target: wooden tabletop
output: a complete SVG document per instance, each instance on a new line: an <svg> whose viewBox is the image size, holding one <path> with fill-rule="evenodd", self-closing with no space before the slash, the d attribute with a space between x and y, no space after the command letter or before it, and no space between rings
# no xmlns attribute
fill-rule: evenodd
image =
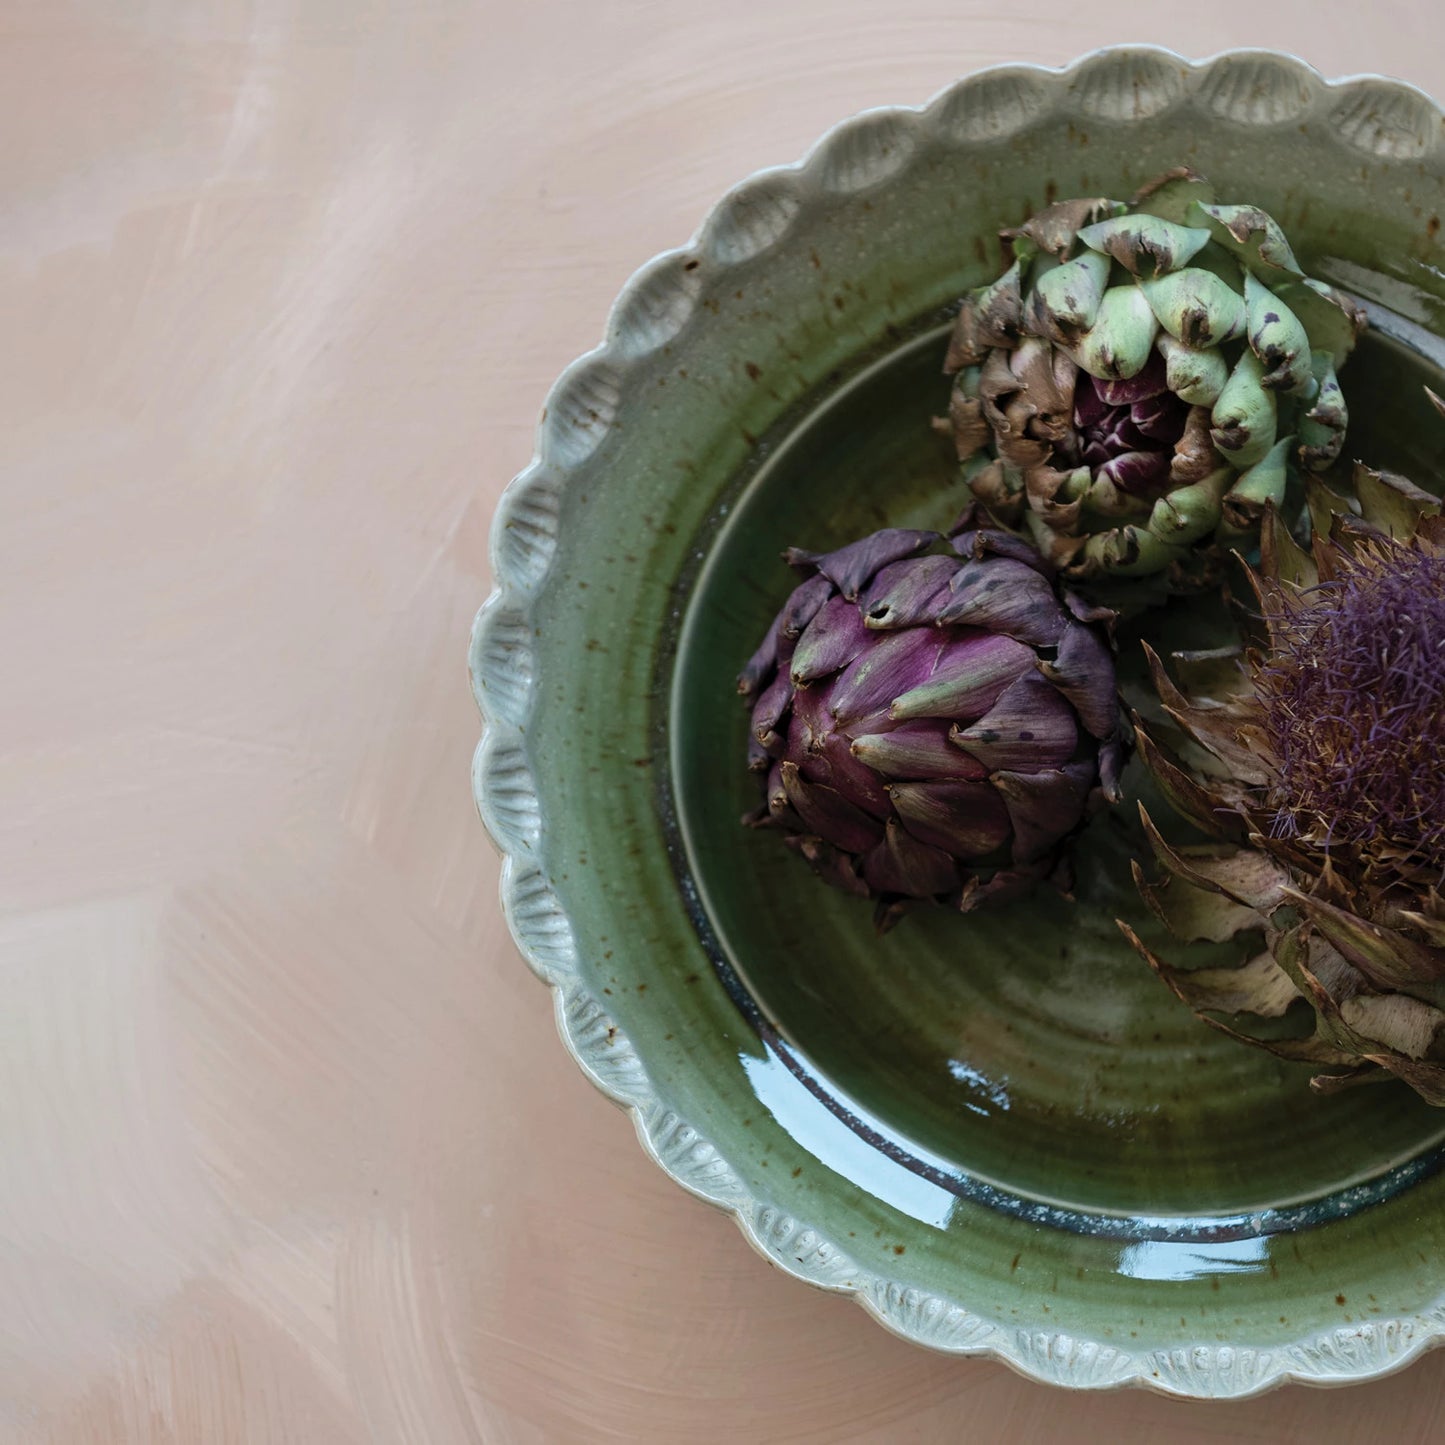
<svg viewBox="0 0 1445 1445"><path fill-rule="evenodd" d="M476 819L467 776L479 725L464 679L467 628L487 590L486 527L501 487L528 460L533 422L552 376L598 337L613 293L639 262L690 235L713 198L754 168L795 160L828 125L867 105L921 102L959 73L1003 60L1059 63L1109 40L1153 40L1197 56L1238 44L1292 48L1328 74L1381 70L1445 95L1438 13L1422 0L1376 0L1365 10L1308 0L1113 7L1068 0L733 0L715 7L623 0L12 0L0 22L0 429L5 497L0 617L6 672L0 780L0 1436L6 1442L250 1442L535 1445L545 1442L1318 1441L1445 1438L1445 1353L1391 1379L1339 1394L1288 1388L1257 1402L1205 1408L1133 1393L1087 1398L1038 1387L994 1364L938 1358L887 1335L852 1304L785 1279L643 1157L628 1120L593 1092L556 1040L548 997L516 956L497 907L497 863Z"/></svg>

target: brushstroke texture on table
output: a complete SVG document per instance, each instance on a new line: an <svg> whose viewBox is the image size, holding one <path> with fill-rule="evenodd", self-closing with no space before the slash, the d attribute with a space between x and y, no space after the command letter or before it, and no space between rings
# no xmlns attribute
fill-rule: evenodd
<svg viewBox="0 0 1445 1445"><path fill-rule="evenodd" d="M20 0L0 23L0 315L0 442L6 500L0 636L8 666L0 786L0 1442L532 1442L738 1438L828 1442L987 1438L1332 1440L1376 1432L1422 1441L1445 1431L1445 1356L1340 1396L1289 1389L1257 1403L1205 1409L1142 1396L1068 1398L985 1363L940 1359L881 1334L859 1311L775 1274L716 1216L669 1184L557 1045L546 995L516 957L496 905L496 871L466 786L477 723L463 673L468 624L486 590L486 524L502 486L527 460L541 396L560 367L596 340L617 285L649 254L685 239L715 197L753 168L795 160L824 128L864 105L920 102L961 71L1002 60L1059 63L1105 39L1153 40L1195 55L1246 42L1296 49L1327 74L1379 69L1445 93L1430 11L1406 0L1376 5L1366 37L1353 16L1295 0L1130 16L1130 34L1100 33L1098 9L1041 0L1011 10L961 3L739 5L690 12L657 3L345 5L306 0L124 6Z"/></svg>

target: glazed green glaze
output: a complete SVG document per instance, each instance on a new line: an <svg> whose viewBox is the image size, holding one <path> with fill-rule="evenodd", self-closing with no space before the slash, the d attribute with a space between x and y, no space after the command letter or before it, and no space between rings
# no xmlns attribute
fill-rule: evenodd
<svg viewBox="0 0 1445 1445"><path fill-rule="evenodd" d="M1128 192L1181 161L1277 215L1309 269L1404 317L1404 342L1370 339L1342 376L1356 420L1349 450L1426 477L1445 457L1417 385L1440 374L1419 353L1445 314L1445 281L1428 263L1445 196L1439 111L1403 88L1329 89L1297 62L1248 53L1195 70L1161 52L1125 50L1059 75L1015 68L957 87L925 113L879 112L836 134L802 171L764 174L725 202L691 250L664 257L628 291L603 352L568 374L549 403L537 463L502 507L494 546L502 592L479 624L473 666L492 729L477 762L487 822L510 857L507 902L519 941L558 992L564 1033L589 1073L637 1112L648 1147L690 1188L736 1211L754 1244L805 1279L860 1293L892 1329L945 1349L992 1352L1045 1380L1089 1386L1134 1381L1192 1394L1245 1394L1287 1377L1351 1379L1394 1367L1438 1333L1445 1263L1445 1173L1432 1172L1445 1119L1396 1086L1314 1097L1306 1073L1211 1034L1171 997L1116 933L1116 914L1148 930L1128 875L1132 808L1101 816L1082 841L1076 902L1046 897L971 917L926 909L877 940L867 906L821 887L772 835L739 827L755 786L742 764L746 719L732 680L791 584L776 554L788 543L821 550L881 525L947 525L964 491L928 420L946 404L940 337L948 303L998 269L997 231L1055 196ZM1208 617L1176 603L1177 624L1208 636Z"/></svg>
<svg viewBox="0 0 1445 1445"><path fill-rule="evenodd" d="M797 579L775 559L789 540L821 552L882 525L946 526L961 504L958 470L928 427L930 405L938 407L943 338L932 329L839 388L790 430L734 505L695 587L677 654L671 710L672 775L690 863L720 945L782 1034L872 1115L968 1172L1031 1196L1082 1208L1139 1213L1244 1212L1349 1186L1445 1137L1445 1118L1400 1089L1312 1096L1307 1073L1205 1030L1145 969L1114 923L1116 916L1176 954L1131 883L1129 859L1151 854L1136 825L1133 789L1123 806L1097 819L1079 846L1077 903L1046 890L1012 906L964 918L939 908L917 912L883 939L872 932L869 903L825 893L771 832L738 833L736 821L756 801L756 780L736 765L745 752L747 716L719 659L745 659ZM1200 611L1193 601L1148 619L1166 639L1180 614ZM1227 961L1200 948L1199 965ZM1234 943L1213 950L1237 962ZM1206 630L1190 641L1221 643ZM1381 360L1366 349L1361 370Z"/></svg>

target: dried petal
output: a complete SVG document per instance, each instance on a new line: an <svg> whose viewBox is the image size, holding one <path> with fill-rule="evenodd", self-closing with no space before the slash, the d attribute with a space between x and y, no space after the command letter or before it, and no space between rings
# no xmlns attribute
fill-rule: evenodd
<svg viewBox="0 0 1445 1445"><path fill-rule="evenodd" d="M1274 287L1276 295L1288 305L1304 326L1313 351L1326 353L1335 367L1342 366L1368 323L1365 311L1352 300L1324 283L1312 278L1288 281Z"/></svg>
<svg viewBox="0 0 1445 1445"><path fill-rule="evenodd" d="M1024 225L1001 233L1006 240L1025 236L1042 252L1064 261L1073 247L1078 231L1101 217L1121 213L1128 208L1121 203L1100 197L1068 200L1051 204L1031 217Z"/></svg>
<svg viewBox="0 0 1445 1445"><path fill-rule="evenodd" d="M1145 766L1165 798L1176 812L1208 835L1241 843L1245 840L1247 830L1239 817L1216 792L1212 793L1195 780L1169 749L1154 740L1151 734L1136 721L1134 731L1136 748Z"/></svg>
<svg viewBox="0 0 1445 1445"><path fill-rule="evenodd" d="M1138 807L1144 832L1158 861L1173 875L1202 890L1216 893L1259 915L1250 926L1254 926L1284 905L1289 873L1281 863L1252 848L1208 845L1175 850L1162 838L1142 802Z"/></svg>
<svg viewBox="0 0 1445 1445"><path fill-rule="evenodd" d="M1214 189L1204 177L1185 165L1171 169L1142 187L1132 200L1129 209L1142 211L1182 225L1189 225L1195 203L1212 204L1216 199Z"/></svg>
<svg viewBox="0 0 1445 1445"><path fill-rule="evenodd" d="M977 395L956 387L951 395L947 425L954 441L958 461L966 462L990 443L992 433Z"/></svg>
<svg viewBox="0 0 1445 1445"><path fill-rule="evenodd" d="M1299 277L1303 274L1282 230L1274 219L1260 208L1246 205L1216 205L1204 203L1194 207L1194 217L1212 223L1215 237L1241 257L1248 267L1288 277Z"/></svg>
<svg viewBox="0 0 1445 1445"><path fill-rule="evenodd" d="M1422 517L1439 515L1441 508L1441 499L1417 486L1406 478L1392 473L1374 471L1360 465L1355 471L1353 481L1355 491L1360 503L1362 517L1365 522L1397 540L1406 541L1417 535Z"/></svg>
<svg viewBox="0 0 1445 1445"><path fill-rule="evenodd" d="M1017 260L997 280L968 294L965 298L952 333L945 370L951 372L961 367L981 363L991 348L1017 345L1022 314L1021 265Z"/></svg>
<svg viewBox="0 0 1445 1445"><path fill-rule="evenodd" d="M1414 992L1445 979L1445 951L1417 943L1399 930L1389 929L1288 886L1283 893L1336 948L1378 988Z"/></svg>
<svg viewBox="0 0 1445 1445"><path fill-rule="evenodd" d="M1221 460L1213 445L1210 413L1204 406L1195 406L1189 410L1184 429L1176 443L1170 463L1170 484L1177 489L1205 482L1213 476Z"/></svg>
<svg viewBox="0 0 1445 1445"><path fill-rule="evenodd" d="M1136 859L1131 864L1134 880L1145 902L1174 937L1186 942L1201 941L1226 942L1242 930L1259 927L1263 921L1258 913L1214 891L1201 888L1174 874L1166 874L1157 885L1149 883ZM1293 985L1288 991L1294 996Z"/></svg>

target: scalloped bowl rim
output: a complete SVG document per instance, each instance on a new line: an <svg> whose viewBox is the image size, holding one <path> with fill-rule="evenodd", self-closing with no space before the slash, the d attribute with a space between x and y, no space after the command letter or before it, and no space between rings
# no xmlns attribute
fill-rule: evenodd
<svg viewBox="0 0 1445 1445"><path fill-rule="evenodd" d="M795 164L760 168L734 185L712 206L687 244L653 255L629 277L610 310L601 344L569 363L551 387L537 428L533 458L500 497L490 532L490 561L496 587L477 615L471 634L470 674L484 729L472 765L472 786L481 818L502 857L500 900L515 943L530 967L552 990L559 1034L578 1065L598 1090L629 1112L645 1152L686 1191L730 1213L750 1245L774 1266L816 1287L852 1295L881 1325L908 1341L956 1355L995 1359L1035 1382L1078 1388L1136 1386L1181 1398L1240 1399L1289 1383L1344 1385L1376 1379L1402 1368L1445 1340L1445 1293L1430 1312L1330 1330L1280 1349L1208 1345L1131 1353L1105 1341L1011 1327L969 1314L964 1303L935 1296L853 1263L841 1285L811 1263L825 1254L833 1277L847 1252L750 1189L716 1148L658 1096L625 1036L616 1039L636 1066L603 1074L591 1066L574 1028L579 1016L592 1021L606 1013L571 970L576 954L569 919L544 884L545 908L535 907L536 876L527 857L540 835L540 801L531 785L520 731L535 682L514 652L508 677L488 661L490 633L499 626L525 623L529 604L545 584L551 558L524 577L508 566L503 544L510 523L549 467L562 493L570 481L555 405L578 379L602 364L623 369L634 356L625 345L628 307L662 267L682 260L728 267L708 245L732 204L765 184L809 177L843 134L885 121L912 127L943 115L957 96L994 78L1023 76L1057 89L1091 67L1163 61L1197 77L1224 65L1266 60L1315 89L1344 95L1367 86L1406 99L1445 125L1445 113L1430 95L1408 82L1367 72L1329 80L1297 55L1269 48L1236 48L1194 62L1163 46L1123 45L1098 48L1061 67L1009 62L966 73L917 106L882 106L859 111L827 130ZM1408 1345L1350 1368L1331 1345L1389 1331L1408 1337ZM909 1324L931 1312L976 1325L965 1343L940 1344ZM520 791L526 826L497 804L498 795ZM811 1245L800 1258L795 1244L805 1236Z"/></svg>

